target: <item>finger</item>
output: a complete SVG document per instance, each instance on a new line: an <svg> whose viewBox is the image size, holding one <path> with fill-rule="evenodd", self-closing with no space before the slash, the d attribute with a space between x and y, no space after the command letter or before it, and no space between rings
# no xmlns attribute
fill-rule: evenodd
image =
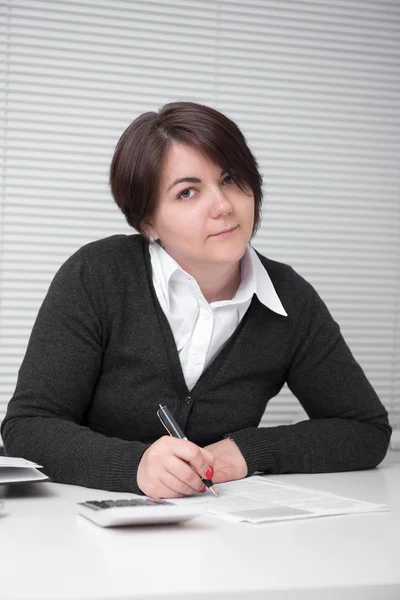
<svg viewBox="0 0 400 600"><path fill-rule="evenodd" d="M202 448L201 450L206 464L215 467L215 458L213 454L209 451Z"/></svg>
<svg viewBox="0 0 400 600"><path fill-rule="evenodd" d="M190 493L198 492L202 490L204 486L202 479L196 471L194 471L192 466L178 457L171 455L165 460L165 470L176 478L185 485L191 489ZM181 488L183 493L187 493L185 489ZM180 487L175 489L181 490Z"/></svg>
<svg viewBox="0 0 400 600"><path fill-rule="evenodd" d="M180 498L185 496L186 494L181 493L171 488L160 480L159 480L154 490L151 495L151 498L158 500L159 499L176 498Z"/></svg>
<svg viewBox="0 0 400 600"><path fill-rule="evenodd" d="M197 491L174 475L167 471L164 471L159 480L168 488L172 490L174 494L181 497L195 494ZM205 487L203 483L203 487Z"/></svg>
<svg viewBox="0 0 400 600"><path fill-rule="evenodd" d="M210 479L210 470L213 471L214 463L212 455L195 444L187 440L174 440L179 443L174 445L173 454L176 456L189 463L200 476L205 478Z"/></svg>

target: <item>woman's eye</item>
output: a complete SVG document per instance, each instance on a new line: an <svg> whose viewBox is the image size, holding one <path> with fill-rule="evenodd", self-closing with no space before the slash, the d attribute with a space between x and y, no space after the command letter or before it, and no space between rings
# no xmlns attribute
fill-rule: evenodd
<svg viewBox="0 0 400 600"><path fill-rule="evenodd" d="M233 179L232 178L230 175L226 175L223 180L223 184L229 184L234 183Z"/></svg>
<svg viewBox="0 0 400 600"><path fill-rule="evenodd" d="M180 199L186 200L191 198L194 193L194 192L193 188L188 188L184 190L183 190L178 194L177 198Z"/></svg>

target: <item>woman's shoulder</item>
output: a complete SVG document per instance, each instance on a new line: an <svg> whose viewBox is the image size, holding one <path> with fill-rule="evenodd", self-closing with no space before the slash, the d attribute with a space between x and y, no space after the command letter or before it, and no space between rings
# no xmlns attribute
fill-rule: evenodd
<svg viewBox="0 0 400 600"><path fill-rule="evenodd" d="M117 281L122 282L122 280L134 274L140 275L134 279L144 280L142 276L145 271L145 239L137 233L133 235L115 235L88 243L83 246L73 253L62 265L54 278L55 282L62 281L66 282L78 279L88 281L92 278L97 281L101 281L105 285Z"/></svg>
<svg viewBox="0 0 400 600"><path fill-rule="evenodd" d="M304 307L309 305L313 297L317 295L315 288L289 264L270 259L256 251L259 259L266 270L279 297L285 308L294 307L302 310Z"/></svg>
<svg viewBox="0 0 400 600"><path fill-rule="evenodd" d="M118 234L90 242L84 245L74 252L66 261L65 265L75 265L83 263L92 270L99 270L103 272L115 269L122 270L129 265L136 264L137 267L144 265L145 247L145 240L140 234L126 235Z"/></svg>
<svg viewBox="0 0 400 600"><path fill-rule="evenodd" d="M257 255L260 261L268 273L274 284L276 282L282 285L294 285L302 287L306 287L310 285L291 265L268 258L256 250Z"/></svg>
<svg viewBox="0 0 400 600"><path fill-rule="evenodd" d="M143 257L145 240L140 234L127 235L121 234L117 234L88 243L81 247L76 253L81 254L86 258L92 260L107 257L117 257L121 258L125 256L130 258L135 255Z"/></svg>

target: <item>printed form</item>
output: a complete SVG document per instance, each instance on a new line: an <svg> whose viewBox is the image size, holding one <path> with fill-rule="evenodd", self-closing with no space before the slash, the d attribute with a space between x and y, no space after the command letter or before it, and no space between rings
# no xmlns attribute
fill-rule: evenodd
<svg viewBox="0 0 400 600"><path fill-rule="evenodd" d="M205 497L194 496L171 501L175 503L188 502L201 502L205 507L206 512L234 522L242 522L259 523L271 521L290 520L349 514L389 511L387 505L375 504L333 494L314 489L296 486L260 476L255 476L245 479L216 485L217 497L211 496Z"/></svg>

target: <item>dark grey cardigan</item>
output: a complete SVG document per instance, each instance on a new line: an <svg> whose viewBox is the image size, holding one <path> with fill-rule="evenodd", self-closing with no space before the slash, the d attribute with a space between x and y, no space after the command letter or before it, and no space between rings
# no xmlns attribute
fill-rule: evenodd
<svg viewBox="0 0 400 600"><path fill-rule="evenodd" d="M385 457L390 437L387 413L343 339L337 325L313 287L288 266L260 256L289 317L276 314L253 297L250 307L235 332L189 393L186 386L172 332L154 291L147 243L139 235L125 236L119 235L89 244L78 251L63 265L55 277L39 312L20 371L17 386L2 427L6 453L31 459L43 465L45 473L55 481L111 490L139 492L136 480L138 463L146 447L165 433L156 415L157 406L161 402L169 406L190 440L202 446L229 436L237 443L247 463L249 476L256 471L271 473L342 471L374 467ZM258 428L268 400L278 393L286 381L311 419L294 425Z"/></svg>

